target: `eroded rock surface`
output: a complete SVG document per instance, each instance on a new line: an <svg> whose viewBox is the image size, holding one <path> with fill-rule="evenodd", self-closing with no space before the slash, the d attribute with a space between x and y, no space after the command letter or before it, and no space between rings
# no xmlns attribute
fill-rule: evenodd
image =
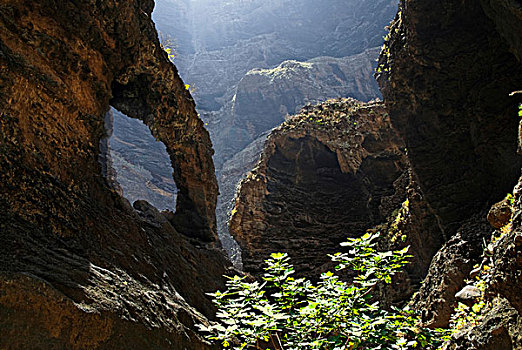
<svg viewBox="0 0 522 350"><path fill-rule="evenodd" d="M209 137L195 111L192 98L159 44L151 17L154 1L97 2L43 1L7 1L0 5L0 266L1 273L0 322L3 330L0 347L23 348L45 344L47 348L93 349L166 347L200 349L208 347L192 330L194 324L213 314L213 308L204 293L220 287L226 263L220 252L211 248L216 245L215 210L217 189ZM164 143L171 158L174 179L179 189L176 212L172 220L158 221L140 217L110 185L99 162L100 141L106 133L104 121L109 104L147 124L155 137ZM88 328L80 335L77 327Z"/></svg>
<svg viewBox="0 0 522 350"><path fill-rule="evenodd" d="M406 3L401 1L399 12L390 30L390 35L379 61L378 78L394 126L405 140L412 166L419 179L419 184L431 206L435 210L448 237L455 233L462 221L500 200L511 191L519 176L521 161L517 153L517 101L509 94L522 86L522 67L485 12L479 2L464 2L456 4L452 1L443 1L435 4L429 1L417 1Z"/></svg>
<svg viewBox="0 0 522 350"><path fill-rule="evenodd" d="M189 1L185 0L158 1L154 17L161 31L170 34L178 43L176 60L185 81L196 88L195 94L199 109L206 111L217 111L232 99L237 84L248 71L255 68L270 69L289 59L303 61L322 56L341 58L361 53L367 49L380 46L385 32L384 28L392 18L396 10L396 0L332 0L327 6L314 0L276 0L268 1L260 0L229 2L218 0Z"/></svg>
<svg viewBox="0 0 522 350"><path fill-rule="evenodd" d="M434 326L447 326L455 301L455 295L465 284L476 264L482 263L484 249L494 257L488 258L493 270L490 276L493 282L486 289L495 295L499 294L504 307L488 310L482 323L455 336L447 348L458 349L516 349L520 347L519 297L520 293L520 253L516 247L518 227L516 209L511 229L503 228L504 235L491 248L482 246L490 239L493 229L486 220L486 215L491 206L511 192L520 174L520 157L517 153L517 106L521 98L515 93L522 85L520 50L521 7L517 1L438 1L400 1L398 14L390 27L390 34L381 54L377 75L392 123L404 140L408 149L408 156L427 204L432 210L447 242L433 260L423 285L413 304L423 314L423 321Z"/></svg>
<svg viewBox="0 0 522 350"><path fill-rule="evenodd" d="M405 189L401 187L399 195L393 183L408 171L402 144L390 127L388 116L382 104L378 103L365 104L351 99L329 101L314 107L310 106L273 131L267 139L261 158L256 167L241 184L229 228L243 250L243 262L246 271L258 272L270 252L282 251L288 252L299 272L310 274L329 261L327 255L339 250L338 244L348 236L358 235L374 225L383 222L405 199Z"/></svg>
<svg viewBox="0 0 522 350"><path fill-rule="evenodd" d="M380 96L377 84L373 78L373 72L375 65L375 59L378 55L379 49L373 48L356 55L342 58L318 57L304 62L294 61L284 61L279 66L269 69L252 69L239 81L232 105L232 122L229 127L224 123L222 133L229 132L237 136L234 141L228 140L228 146L236 151L243 148L262 133L279 125L288 117L297 113L306 103L324 101L329 98L350 97L363 101L368 101Z"/></svg>
<svg viewBox="0 0 522 350"><path fill-rule="evenodd" d="M372 76L378 54L374 48L381 45L386 26L396 10L396 0L335 0L325 5L314 0L261 0L228 2L219 0L192 1L184 0L159 1L153 17L163 33L170 34L177 44L175 62L194 95L202 118L207 124L216 152L214 158L220 188L236 188L236 177L226 178L232 168L226 162L230 160L241 168L248 167L249 163L240 165L233 157L254 143L264 133L283 122L286 116L295 114L307 103L316 103L330 98L353 97L367 101L381 96ZM233 191L224 190L218 204L218 229L224 245L229 251L234 250L226 226L233 201ZM313 67L280 76L276 81L250 74L252 70L272 71L289 64L288 60Z"/></svg>

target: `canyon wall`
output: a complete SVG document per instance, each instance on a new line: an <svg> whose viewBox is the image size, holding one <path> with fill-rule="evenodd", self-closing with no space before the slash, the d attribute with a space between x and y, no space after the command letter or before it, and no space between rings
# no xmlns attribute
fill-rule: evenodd
<svg viewBox="0 0 522 350"><path fill-rule="evenodd" d="M512 94L522 86L522 67L516 55L516 49L487 14L505 9L493 6L488 2L441 2L415 1L401 4L379 61L378 78L393 125L402 136L408 149L408 156L422 192L436 216L448 241L432 264L428 278L417 298L425 322L440 326L447 325L456 293L465 285L465 280L475 264L480 262L484 240L489 240L492 229L485 220L489 207L512 191L520 174L520 157L517 153L518 121L516 117L520 98ZM509 19L520 14L520 4L513 7ZM509 39L518 32L515 27Z"/></svg>
<svg viewBox="0 0 522 350"><path fill-rule="evenodd" d="M493 271L486 274L486 300L496 305L486 311L486 317L474 327L470 325L453 337L447 349L520 349L520 308L519 301L521 265L518 189L514 191L516 200L514 221L508 233L497 232L485 219L491 205L499 201L512 191L520 175L520 156L517 152L518 127L517 106L522 100L517 92L522 86L520 46L521 4L516 1L443 1L442 2L419 1L401 1L398 14L392 24L380 57L377 77L390 115L391 122L402 137L408 149L408 157L422 193L433 212L447 241L432 262L427 277L412 305L422 312L423 323L433 326L447 326L456 301L455 294L477 273L472 271L476 266L487 266ZM483 244L490 240L492 231L498 239L495 244Z"/></svg>
<svg viewBox="0 0 522 350"><path fill-rule="evenodd" d="M214 310L205 293L220 288L227 264L217 246L215 211L217 192L210 139L194 108L194 102L160 44L151 17L153 0L120 2L8 1L0 5L0 279L1 348L35 348L108 349L179 348L202 349L210 347L193 331L195 323L205 322ZM130 117L142 119L156 138L164 143L172 164L173 178L179 190L175 215L163 215L145 202L137 202L134 209L119 195L108 177L106 115L110 104Z"/></svg>
<svg viewBox="0 0 522 350"><path fill-rule="evenodd" d="M385 33L384 28L394 16L397 4L395 0L361 1L351 0L347 1L339 0L329 1L328 6L313 0L265 0L239 1L201 0L191 2L184 0L159 0L153 16L159 28L163 33L171 35L177 42L177 55L175 59L185 81L196 88L195 97L200 111L216 111L232 100L237 84L248 71L255 68L270 69L287 60L305 61L316 57L327 56L338 58L350 56L360 53L367 49L380 46Z"/></svg>
<svg viewBox="0 0 522 350"><path fill-rule="evenodd" d="M521 101L522 71L520 46L522 10L519 1L415 1L402 1L381 53L376 73L389 117L386 134L398 133L393 143L398 150L407 149L401 159L401 171L408 173L409 181L402 181L402 193L398 198L406 199L399 208L397 226L390 229L390 217L364 214L371 206L366 201L359 202L343 192L358 193L357 198L370 198L379 202L393 181L382 187L366 187L376 182L366 179L359 186L351 187L350 182L337 181L335 194L328 183L336 178L327 163L337 157L338 169L343 169L342 152L353 162L361 159L358 144L351 144L346 150L333 152L327 147L339 139L337 135L329 135L319 143L318 133L323 104L303 111L295 120L291 119L273 132L266 141L260 162L242 183L238 193L230 228L242 247L245 269L257 274L268 251L288 251L300 273L308 275L324 266L325 260L314 263L323 247L335 247L330 240L341 239L335 232L378 230L386 233L383 248L393 247L394 229L398 227L400 233L413 247L415 277L425 278L410 306L419 312L424 326L447 327L463 287L474 282L478 272L485 289L480 298L487 305L475 322L471 322L453 336L443 349L517 349L522 348L520 304L522 261L520 217L520 139L518 111ZM514 196L513 217L499 226L492 226L488 211L502 205L496 204L512 192ZM381 173L374 168L364 175L373 174L383 181L396 172L388 168ZM366 227L353 227L357 221L346 216L359 210ZM308 235L308 230L318 223L326 230ZM358 131L358 127L343 125L342 130ZM363 173L363 161L355 173Z"/></svg>
<svg viewBox="0 0 522 350"><path fill-rule="evenodd" d="M404 176L407 182L407 164L402 143L390 127L388 116L382 104L376 103L365 104L352 99L344 100L330 100L320 105L307 107L272 132L266 140L260 160L252 172L241 182L229 227L231 233L241 246L245 271L256 273L262 272L263 262L271 252L281 251L288 252L299 272L311 275L329 261L327 255L338 251L340 243L348 236L356 236L372 226L382 222L405 200L405 187L395 186Z"/></svg>
<svg viewBox="0 0 522 350"><path fill-rule="evenodd" d="M297 113L303 105L340 97L352 97L367 101L381 96L376 83L372 76L386 26L396 10L396 0L362 1L330 1L327 6L312 0L235 1L229 2L210 0L187 1L183 0L159 0L153 17L163 35L170 35L175 48L174 60L195 98L198 110L210 133L216 152L214 160L221 194L217 210L218 232L226 249L233 255L236 247L228 234L227 224L238 178L227 175L240 171L245 175L251 163L247 158L256 161L259 154L251 154L265 133L285 120L285 116ZM239 155L243 151L250 156ZM238 163L243 159L248 163Z"/></svg>

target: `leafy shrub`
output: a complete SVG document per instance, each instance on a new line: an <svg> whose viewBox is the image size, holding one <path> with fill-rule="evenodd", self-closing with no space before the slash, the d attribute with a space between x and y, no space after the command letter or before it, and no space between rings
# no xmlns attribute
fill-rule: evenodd
<svg viewBox="0 0 522 350"><path fill-rule="evenodd" d="M220 341L224 348L243 349L375 349L437 349L444 340L444 331L426 329L416 326L417 318L407 309L382 310L378 303L371 300L371 293L378 283L391 283L392 275L401 269L407 262L407 248L398 251L380 252L375 250L375 240L379 234L367 234L360 238L350 239L342 245L348 248L348 252L331 255L332 260L338 263L337 270L350 269L358 274L351 283L342 281L332 271L322 274L318 283L314 284L306 278L293 278L294 270L286 253L274 253L267 261L263 282L247 282L244 277L234 276L227 281L228 290L210 294L219 310L217 314L219 321L208 326L200 325L200 329L209 334L208 339Z"/></svg>

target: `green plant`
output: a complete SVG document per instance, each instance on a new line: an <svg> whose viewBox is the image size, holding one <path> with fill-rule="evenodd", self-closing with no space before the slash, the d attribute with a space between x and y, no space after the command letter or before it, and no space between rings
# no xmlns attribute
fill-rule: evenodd
<svg viewBox="0 0 522 350"><path fill-rule="evenodd" d="M366 234L360 238L352 238L342 245L348 248L348 252L331 255L332 260L338 263L337 270L350 269L357 274L350 283L343 281L333 272L323 273L316 284L304 278L293 278L294 270L286 253L274 253L267 261L263 282L247 282L245 277L234 276L227 281L227 290L210 294L219 310L217 314L219 321L208 326L200 325L200 329L209 334L208 339L219 341L224 348L243 349L375 349L437 349L444 339L444 331L426 329L416 326L417 318L407 309L383 310L371 297L371 293L378 283L391 283L393 274L407 264L407 248L398 251L378 252L375 247L378 234Z"/></svg>
<svg viewBox="0 0 522 350"><path fill-rule="evenodd" d="M393 244L399 241L404 242L407 237L402 231L402 227L406 222L410 212L410 206L409 199L406 199L401 206L397 212L394 216L394 218L390 225L388 229L387 236L388 240Z"/></svg>
<svg viewBox="0 0 522 350"><path fill-rule="evenodd" d="M464 327L467 326L475 326L484 318L483 311L485 308L490 306L490 303L485 300L484 295L486 288L486 282L481 277L477 277L476 281L471 284L480 290L481 294L477 301L473 305L469 306L459 302L455 308L450 320L451 333L456 333ZM480 272L489 270L489 266L484 266L484 267Z"/></svg>
<svg viewBox="0 0 522 350"><path fill-rule="evenodd" d="M508 193L505 198L505 199L510 206L513 207L514 205L514 198L512 194L510 193ZM522 106L521 108L521 113L522 111Z"/></svg>

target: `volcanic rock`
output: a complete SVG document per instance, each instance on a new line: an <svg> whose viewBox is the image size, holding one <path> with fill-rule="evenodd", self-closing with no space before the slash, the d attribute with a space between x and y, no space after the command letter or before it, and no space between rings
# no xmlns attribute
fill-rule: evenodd
<svg viewBox="0 0 522 350"><path fill-rule="evenodd" d="M204 293L220 288L227 264L218 247L215 220L217 189L209 137L197 115L192 98L159 43L151 16L153 0L135 0L120 2L7 0L0 4L0 306L0 348L141 349L148 348L205 349L210 347L193 330L193 325L213 316L214 308ZM148 125L153 135L164 143L171 158L174 179L179 190L174 222L155 222L139 216L112 186L108 174L108 157L99 154L107 151L105 120L110 105Z"/></svg>
<svg viewBox="0 0 522 350"><path fill-rule="evenodd" d="M260 272L263 260L267 258L270 252L283 251L290 255L298 272L310 275L330 259L326 256L339 250L339 244L348 236L358 235L374 225L383 221L404 201L405 187L399 194L393 183L408 171L402 144L390 127L388 116L382 104L376 102L365 104L352 99L332 100L316 106L304 108L300 114L290 119L272 132L267 139L261 158L255 169L241 183L229 228L241 247L244 267L249 272Z"/></svg>
<svg viewBox="0 0 522 350"><path fill-rule="evenodd" d="M423 0L409 1L401 0L398 13L393 21L379 60L377 76L393 126L402 137L408 150L408 158L426 202L436 217L446 243L432 261L428 274L419 292L412 302L414 308L422 313L423 322L434 327L447 326L455 300L455 293L461 289L474 265L483 262L484 242L487 247L485 254L494 254L489 261L491 269L486 295L498 295L509 304L510 314L486 309L486 317L466 334L453 336L448 348L469 349L504 349L521 348L516 335L520 333L519 314L513 314L513 310L520 312L520 261L515 242L520 223L513 222L511 230L492 245L487 243L491 238L492 230L486 219L487 209L511 192L520 174L520 157L517 153L517 131L519 122L516 118L519 99L512 91L518 91L522 85L522 72L520 44L522 18L520 4L515 1L443 1L435 2ZM490 335L500 336L490 343ZM516 204L514 218L519 210ZM472 338L472 332L479 337Z"/></svg>

